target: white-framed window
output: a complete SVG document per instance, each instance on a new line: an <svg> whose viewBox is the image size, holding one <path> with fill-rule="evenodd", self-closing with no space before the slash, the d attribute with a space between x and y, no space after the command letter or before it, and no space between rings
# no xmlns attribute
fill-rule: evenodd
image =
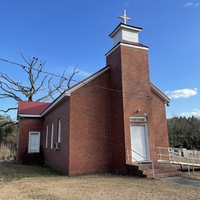
<svg viewBox="0 0 200 200"><path fill-rule="evenodd" d="M38 131L30 131L29 134L29 138L28 149L28 153L39 153L40 151L40 132Z"/></svg>
<svg viewBox="0 0 200 200"><path fill-rule="evenodd" d="M53 149L53 145L54 139L53 141L54 135L54 123L52 123L51 126L51 149Z"/></svg>
<svg viewBox="0 0 200 200"><path fill-rule="evenodd" d="M62 142L61 141L61 132L62 122L60 118L58 121L58 143Z"/></svg>
<svg viewBox="0 0 200 200"><path fill-rule="evenodd" d="M45 147L48 148L48 124L46 127L46 142Z"/></svg>

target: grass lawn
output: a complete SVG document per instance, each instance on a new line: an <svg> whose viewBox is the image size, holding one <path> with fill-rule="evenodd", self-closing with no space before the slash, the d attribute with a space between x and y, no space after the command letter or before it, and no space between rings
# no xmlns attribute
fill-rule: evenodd
<svg viewBox="0 0 200 200"><path fill-rule="evenodd" d="M36 166L14 164L16 163L13 161L0 161L0 199L8 199L30 200L34 199L43 200L61 200L65 199L82 200L94 199L101 200L109 200L133 199L144 200L161 199L163 200L176 199L187 200L185 199L195 200L199 199L200 193L200 189L194 188L160 180L146 179L124 176L108 174L83 175L70 177L60 175L54 171L47 168Z"/></svg>
<svg viewBox="0 0 200 200"><path fill-rule="evenodd" d="M11 160L12 161L0 161L0 178L1 182L6 182L18 180L25 178L32 177L42 177L40 176L47 177L58 176L59 174L51 169L34 165L33 166L29 165L16 164L15 161Z"/></svg>

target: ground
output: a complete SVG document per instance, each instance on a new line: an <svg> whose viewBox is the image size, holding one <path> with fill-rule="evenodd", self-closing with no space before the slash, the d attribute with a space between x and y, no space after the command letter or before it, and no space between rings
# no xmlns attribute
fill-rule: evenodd
<svg viewBox="0 0 200 200"><path fill-rule="evenodd" d="M0 161L0 199L17 200L30 200L34 199L41 200L61 200L65 199L82 200L87 200L94 199L102 200L106 199L111 200L122 200L120 199L132 200L136 199L141 200L145 199L146 200L156 199L169 200L169 199L174 200L179 199L184 200L188 199L193 200L199 199L200 193L200 189L181 185L163 180L157 180L116 175L108 174L85 175L70 177L66 176L62 176L47 168L36 166L21 165L17 164L13 161Z"/></svg>
<svg viewBox="0 0 200 200"><path fill-rule="evenodd" d="M179 199L184 200L188 199L193 200L199 199L200 193L200 189L182 185L163 180L140 178L109 174L103 174L85 175L69 177L67 176L63 176L48 168L43 167L17 164L10 158L9 153L5 148L0 150L0 199L17 200L31 200L35 199L40 200L62 200L66 199L81 200L102 200L106 199L111 200L118 200L124 199L129 200L167 200L169 199L174 200ZM189 176L200 180L200 172L197 172ZM188 176L187 171L183 176Z"/></svg>

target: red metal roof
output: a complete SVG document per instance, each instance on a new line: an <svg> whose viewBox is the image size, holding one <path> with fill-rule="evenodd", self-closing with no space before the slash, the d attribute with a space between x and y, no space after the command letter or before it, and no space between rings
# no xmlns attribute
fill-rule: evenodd
<svg viewBox="0 0 200 200"><path fill-rule="evenodd" d="M35 115L39 115L52 103L41 102L37 102L23 101L19 101L18 104L18 114L22 114Z"/></svg>

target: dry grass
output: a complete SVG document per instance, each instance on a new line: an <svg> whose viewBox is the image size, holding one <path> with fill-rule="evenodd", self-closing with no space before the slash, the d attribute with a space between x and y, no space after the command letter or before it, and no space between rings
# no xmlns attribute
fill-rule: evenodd
<svg viewBox="0 0 200 200"><path fill-rule="evenodd" d="M16 163L13 161L8 161L9 157L9 152L5 149L1 149L0 154L1 161L0 162L0 199L17 200L30 200L34 199L43 200L64 200L62 199L84 200L95 199L102 200L106 199L111 200L125 199L130 200L138 199L139 200L144 200L160 199L164 200L173 199L180 199L184 200L188 199L193 200L199 199L200 193L200 189L185 186L160 180L146 179L137 178L108 174L85 175L70 177L60 175L54 171L47 168L36 166L14 164ZM200 177L200 172L196 172L195 177Z"/></svg>
<svg viewBox="0 0 200 200"><path fill-rule="evenodd" d="M150 200L154 199L159 200L177 199L187 200L185 199L195 200L199 199L200 193L200 189L180 185L160 180L146 179L137 178L108 174L87 175L70 177L62 176L47 168L36 166L31 166L15 164L13 161L4 161L0 163L0 199L8 199L30 200L34 199L43 200L64 200L62 199L86 200L95 199L102 200L106 199L111 200L119 200L123 199L132 200L136 199L141 200Z"/></svg>
<svg viewBox="0 0 200 200"><path fill-rule="evenodd" d="M10 152L8 148L3 145L1 145L0 148L0 160L10 160L14 158L10 155Z"/></svg>

